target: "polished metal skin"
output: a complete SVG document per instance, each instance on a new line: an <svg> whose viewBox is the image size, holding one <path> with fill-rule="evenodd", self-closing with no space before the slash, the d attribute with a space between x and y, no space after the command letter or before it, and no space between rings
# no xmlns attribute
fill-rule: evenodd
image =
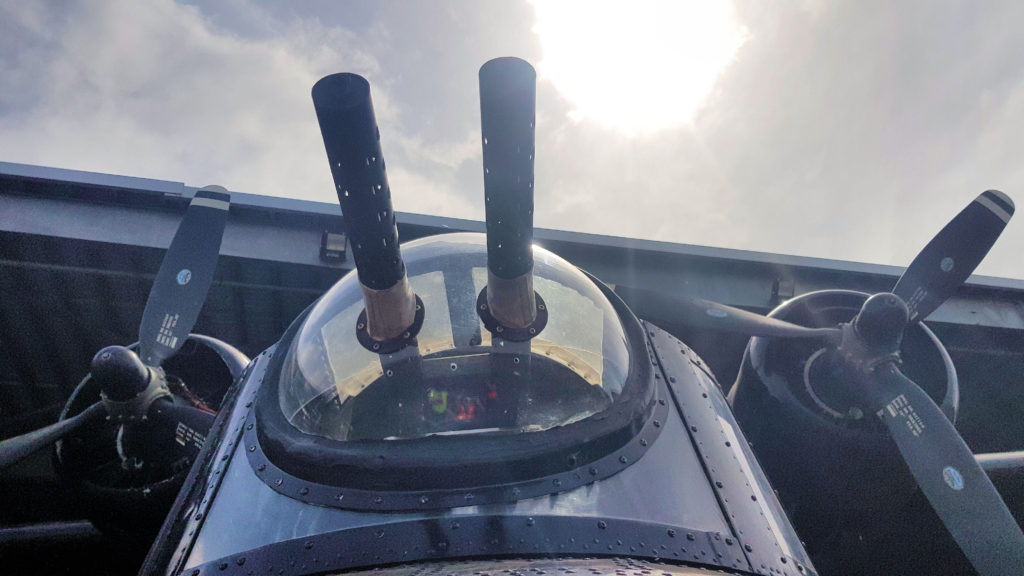
<svg viewBox="0 0 1024 576"><path fill-rule="evenodd" d="M695 355L675 339L650 324L646 326L665 421L657 423L662 432L641 458L610 478L564 492L502 504L483 506L468 505L439 511L372 513L314 506L286 496L266 485L246 455L245 432L253 425L250 409L266 368L269 353L255 359L224 425L225 435L208 460L200 484L204 487L184 507L180 541L158 543L174 548L166 574L230 574L267 573L294 574L365 567L386 563L501 555L616 555L656 561L684 562L757 574L809 574L815 572L731 415L715 380Z"/></svg>

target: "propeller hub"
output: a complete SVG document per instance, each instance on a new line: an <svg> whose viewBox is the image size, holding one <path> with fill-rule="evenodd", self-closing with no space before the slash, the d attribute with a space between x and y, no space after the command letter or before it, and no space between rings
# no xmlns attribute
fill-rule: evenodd
<svg viewBox="0 0 1024 576"><path fill-rule="evenodd" d="M90 371L94 380L98 382L106 398L119 402L124 402L130 400L146 389L152 379L152 370L144 364L134 352L125 347L115 345L101 349L94 357L91 362Z"/></svg>
<svg viewBox="0 0 1024 576"><path fill-rule="evenodd" d="M891 293L881 293L869 297L864 303L853 323L855 331L869 349L876 351L895 352L899 348L902 338L904 329L908 322L909 314L908 308L901 298Z"/></svg>

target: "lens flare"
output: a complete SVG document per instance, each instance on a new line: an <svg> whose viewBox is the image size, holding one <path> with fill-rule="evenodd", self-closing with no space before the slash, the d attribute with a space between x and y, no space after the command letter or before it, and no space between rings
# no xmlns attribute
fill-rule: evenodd
<svg viewBox="0 0 1024 576"><path fill-rule="evenodd" d="M734 59L746 39L746 31L736 20L731 2L649 0L632 2L533 0L536 18L533 30L539 36L544 58L538 65L541 78L551 82L574 107L571 117L579 120L588 119L628 135L643 135L688 124L707 99L721 73Z"/></svg>

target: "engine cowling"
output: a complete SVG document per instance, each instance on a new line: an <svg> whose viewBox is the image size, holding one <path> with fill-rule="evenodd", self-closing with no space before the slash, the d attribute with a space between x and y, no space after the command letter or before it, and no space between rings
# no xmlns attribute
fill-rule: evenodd
<svg viewBox="0 0 1024 576"><path fill-rule="evenodd" d="M834 545L841 532L878 533L880 527L899 522L917 487L883 425L875 416L848 402L840 375L828 371L824 342L811 340L753 338L749 342L736 383L728 395L732 409L812 555L818 550ZM904 371L923 388L954 422L958 395L957 376L949 355L935 335L922 323L913 323L906 330L900 350ZM809 327L833 327L854 317L869 294L844 290L828 290L803 294L777 307L769 316Z"/></svg>

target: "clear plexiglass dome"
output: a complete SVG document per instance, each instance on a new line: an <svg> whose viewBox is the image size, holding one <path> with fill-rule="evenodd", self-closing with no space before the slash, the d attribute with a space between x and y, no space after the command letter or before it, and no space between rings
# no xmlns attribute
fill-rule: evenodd
<svg viewBox="0 0 1024 576"><path fill-rule="evenodd" d="M342 278L314 305L287 351L279 383L279 406L290 423L304 433L340 440L416 438L431 435L539 431L581 420L609 407L628 381L629 355L624 329L615 310L594 282L572 265L547 250L534 246L534 288L547 305L547 326L529 342L511 342L492 337L476 313L477 298L487 281L486 236L461 232L421 239L402 245L411 287L423 302L425 318L415 343L393 354L380 355L364 348L356 338L357 319L364 306L360 284L354 271Z"/></svg>

